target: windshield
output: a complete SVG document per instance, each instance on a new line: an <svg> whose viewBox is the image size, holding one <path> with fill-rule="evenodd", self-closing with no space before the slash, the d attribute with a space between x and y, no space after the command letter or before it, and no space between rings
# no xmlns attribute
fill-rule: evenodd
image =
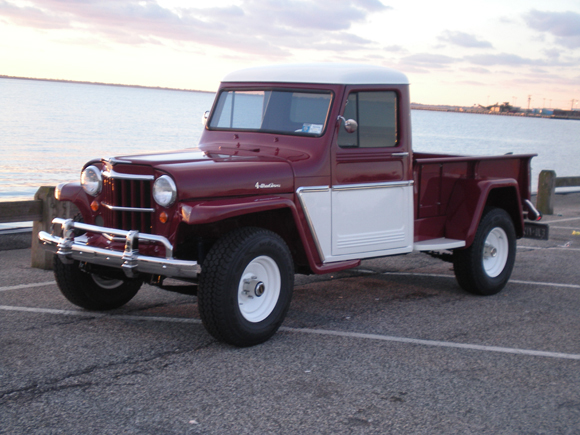
<svg viewBox="0 0 580 435"><path fill-rule="evenodd" d="M330 107L332 96L331 92L316 92L281 90L225 90L220 93L219 98L209 124L210 128L220 129L247 130L290 134L319 136L323 133Z"/></svg>

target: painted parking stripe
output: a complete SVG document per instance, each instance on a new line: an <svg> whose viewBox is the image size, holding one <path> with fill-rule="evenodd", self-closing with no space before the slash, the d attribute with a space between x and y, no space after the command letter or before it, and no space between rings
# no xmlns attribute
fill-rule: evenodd
<svg viewBox="0 0 580 435"><path fill-rule="evenodd" d="M569 218L561 219L557 219L551 220L548 222L542 222L548 224L564 222L580 220L580 216L578 217Z"/></svg>
<svg viewBox="0 0 580 435"><path fill-rule="evenodd" d="M19 285L11 286L0 287L0 291L6 291L23 289L39 287L42 287L56 284L56 282L54 281L49 281L47 282L35 283L27 284L23 284Z"/></svg>
<svg viewBox="0 0 580 435"><path fill-rule="evenodd" d="M280 327L281 331L334 336L372 340L395 342L410 344L439 347L456 348L470 350L475 350L513 354L532 356L537 356L566 359L580 360L580 354L574 354L540 351L524 349L480 345L450 342L434 340L429 340L390 336L375 334L358 333L338 331L301 328L296 328Z"/></svg>
<svg viewBox="0 0 580 435"><path fill-rule="evenodd" d="M46 308L24 307L10 306L0 305L0 310L8 311L33 313L42 314L49 314L80 317L89 318L107 318L123 320L154 321L176 323L186 323L201 324L201 320L193 318L185 318L165 317L149 316L131 315L113 314L98 312L94 312L75 310L50 309Z"/></svg>
<svg viewBox="0 0 580 435"><path fill-rule="evenodd" d="M543 282L528 281L518 280L509 280L509 283L521 284L526 285L534 285L556 287L572 288L576 289L580 289L580 285L570 284L553 283ZM412 276L427 277L450 278L455 279L455 276L451 275L440 274L418 273L396 272L381 272L385 275L402 276Z"/></svg>
<svg viewBox="0 0 580 435"><path fill-rule="evenodd" d="M280 331L303 334L330 336L400 343L436 347L454 348L468 350L473 350L530 356L535 356L565 359L580 360L580 354L573 354L532 350L461 343L390 336L377 334L357 333L341 331L318 329L303 328L281 327ZM64 310L41 308L8 306L0 305L0 310L8 311L73 316L88 318L108 318L114 320L146 321L178 323L201 324L201 319L187 318L162 317L135 315L123 315L70 310Z"/></svg>
<svg viewBox="0 0 580 435"><path fill-rule="evenodd" d="M353 269L357 272L367 274L378 274L398 276L413 276L428 277L451 278L455 279L454 275L440 274L419 273L403 272L377 272L366 269ZM580 285L559 283L539 282L516 280L512 280L508 281L511 283L527 285L539 285L555 287L559 287L580 289ZM56 285L56 281L48 281L46 282L26 284L12 286L0 287L0 292L5 291L15 290ZM546 248L537 248L541 250ZM534 249L531 246L530 249Z"/></svg>

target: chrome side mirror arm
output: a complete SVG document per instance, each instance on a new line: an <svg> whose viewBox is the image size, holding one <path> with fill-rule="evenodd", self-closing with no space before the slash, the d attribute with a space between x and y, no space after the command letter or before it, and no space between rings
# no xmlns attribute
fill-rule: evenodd
<svg viewBox="0 0 580 435"><path fill-rule="evenodd" d="M358 123L353 119L346 119L342 116L339 115L337 118L337 122L340 124L341 120L344 124L344 129L349 133L353 133L357 131L358 127Z"/></svg>

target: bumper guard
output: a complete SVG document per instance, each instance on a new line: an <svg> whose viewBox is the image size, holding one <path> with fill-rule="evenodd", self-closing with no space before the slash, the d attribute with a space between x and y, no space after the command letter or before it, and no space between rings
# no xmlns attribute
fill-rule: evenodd
<svg viewBox="0 0 580 435"><path fill-rule="evenodd" d="M74 221L70 219L55 218L52 222L53 227L52 234L42 231L37 235L46 249L58 255L63 263L69 264L76 260L93 264L122 269L128 278L133 278L139 273L145 273L169 277L193 279L202 271L200 265L195 261L178 260L173 258L173 247L166 237L142 233L135 230L128 231L91 225ZM110 240L125 240L125 251L119 251L89 246L85 235L74 237L74 229L105 235ZM147 256L139 254L138 249L139 240L163 244L165 248L165 258ZM58 224L62 227L62 237L53 235Z"/></svg>

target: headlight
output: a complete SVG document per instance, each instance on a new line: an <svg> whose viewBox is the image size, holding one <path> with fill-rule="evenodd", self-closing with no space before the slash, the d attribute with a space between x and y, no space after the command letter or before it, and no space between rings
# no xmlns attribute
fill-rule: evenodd
<svg viewBox="0 0 580 435"><path fill-rule="evenodd" d="M155 182L153 186L153 196L156 202L163 207L167 207L174 203L176 199L177 195L177 189L175 184L171 177L165 175L161 175Z"/></svg>
<svg viewBox="0 0 580 435"><path fill-rule="evenodd" d="M101 171L97 167L93 166L89 166L82 172L81 177L81 184L86 193L92 196L96 196L101 192L102 188L102 180Z"/></svg>

